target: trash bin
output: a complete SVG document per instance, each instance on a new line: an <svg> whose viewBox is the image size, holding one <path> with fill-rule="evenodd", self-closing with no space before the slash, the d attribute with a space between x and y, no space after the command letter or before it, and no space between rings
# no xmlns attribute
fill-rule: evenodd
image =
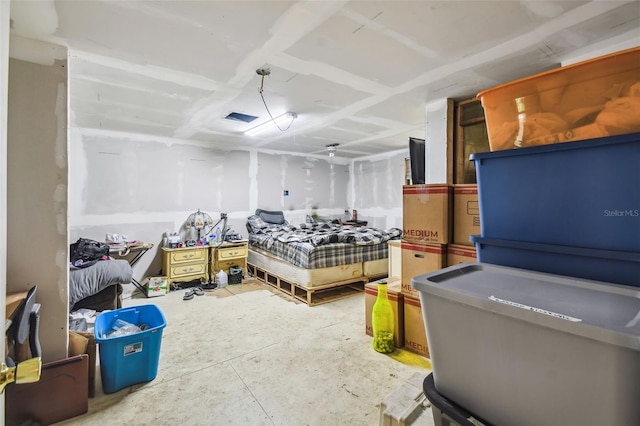
<svg viewBox="0 0 640 426"><path fill-rule="evenodd" d="M96 342L99 346L100 367L103 391L107 393L112 393L131 385L153 380L157 374L163 329L167 325L163 312L155 305L142 305L103 312L96 319L94 331ZM111 337L107 337L117 320L140 326L144 325L144 330L133 334Z"/></svg>

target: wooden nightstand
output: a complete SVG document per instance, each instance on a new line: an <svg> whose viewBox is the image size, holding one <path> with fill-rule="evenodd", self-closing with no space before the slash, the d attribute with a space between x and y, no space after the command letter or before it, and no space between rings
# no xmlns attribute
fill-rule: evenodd
<svg viewBox="0 0 640 426"><path fill-rule="evenodd" d="M169 292L171 284L176 281L181 282L191 281L200 278L208 279L208 247L204 247L168 248L162 248L163 254L163 272L167 277L167 292Z"/></svg>
<svg viewBox="0 0 640 426"><path fill-rule="evenodd" d="M244 276L247 276L248 241L244 240L244 241L225 242L220 245L212 246L210 269L211 281L215 282L215 274L222 269L229 275L231 266L238 266L242 267Z"/></svg>

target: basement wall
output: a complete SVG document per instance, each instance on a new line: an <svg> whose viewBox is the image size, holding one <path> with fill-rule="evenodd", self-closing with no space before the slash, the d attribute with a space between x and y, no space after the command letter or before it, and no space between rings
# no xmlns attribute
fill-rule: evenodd
<svg viewBox="0 0 640 426"><path fill-rule="evenodd" d="M145 277L161 274L162 266L161 247L163 232L178 232L186 239L198 237L195 232L184 228L184 223L189 215L199 209L209 214L216 222L224 212L232 230L247 237L246 220L258 208L284 211L286 219L294 225L304 222L307 215L316 214L322 217L338 217L346 210L357 209L359 218L376 227L402 227L402 187L404 176L404 158L408 156L408 149L366 159L354 160L350 164L330 163L328 158L252 150L221 151L203 143L143 135L82 128L70 128L69 207L70 243L82 237L104 241L106 233L121 233L132 239L153 243L155 247L134 266L134 277L140 281Z"/></svg>
<svg viewBox="0 0 640 426"><path fill-rule="evenodd" d="M70 243L82 237L104 241L106 233L124 234L130 239L153 243L155 247L134 266L134 277L138 279L161 274L162 262L160 246L164 232L179 232L184 239L197 238L194 230L185 229L184 223L188 216L199 209L217 221L222 213L228 214L228 227L247 238L246 219L258 208L270 210L283 210L288 221L293 224L304 222L307 215L315 213L321 216L336 217L351 207L348 203L349 170L347 164L329 163L328 158L252 150L221 151L205 143L135 134L72 127L70 131L69 160L69 211Z"/></svg>
<svg viewBox="0 0 640 426"><path fill-rule="evenodd" d="M67 138L66 134L67 106L66 86L67 76L66 60L58 60L49 65L40 65L10 58L9 66L7 153L7 292L27 290L37 285L36 302L41 304L40 339L45 362L67 357L68 303L67 183Z"/></svg>
<svg viewBox="0 0 640 426"><path fill-rule="evenodd" d="M409 158L408 140L407 149L394 151L387 154L360 158L352 161L351 183L349 196L352 207L358 211L358 220L366 220L369 226L386 229L394 227L402 229L402 187L405 181L405 158Z"/></svg>

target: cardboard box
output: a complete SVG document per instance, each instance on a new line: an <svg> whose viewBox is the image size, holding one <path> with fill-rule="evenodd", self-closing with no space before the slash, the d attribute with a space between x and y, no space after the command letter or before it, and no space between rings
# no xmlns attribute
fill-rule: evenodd
<svg viewBox="0 0 640 426"><path fill-rule="evenodd" d="M467 247L469 246L451 244L447 246L447 259L446 266L450 266L462 263L469 262L476 262L477 260L476 250L475 247Z"/></svg>
<svg viewBox="0 0 640 426"><path fill-rule="evenodd" d="M149 277L144 279L142 284L146 290L146 296L149 297L164 296L167 292L167 276L161 276L159 277Z"/></svg>
<svg viewBox="0 0 640 426"><path fill-rule="evenodd" d="M84 354L88 355L88 397L91 398L95 397L95 381L97 360L96 358L97 350L94 333L92 332L69 331L69 339L68 356L72 357Z"/></svg>
<svg viewBox="0 0 640 426"><path fill-rule="evenodd" d="M403 295L401 292L401 282L400 278L387 278L387 288L388 298L393 309L395 325L394 330L394 345L401 348L404 344L404 316ZM378 295L377 287L378 281L365 284L365 331L367 335L373 336L372 323L372 309Z"/></svg>
<svg viewBox="0 0 640 426"><path fill-rule="evenodd" d="M453 207L453 243L468 246L473 246L469 239L471 235L481 235L480 220L480 211L478 201L478 193L476 184L460 184L454 186L453 192L454 196Z"/></svg>
<svg viewBox="0 0 640 426"><path fill-rule="evenodd" d="M452 227L451 215L453 198L452 194L453 186L445 184L426 184L424 185L409 185L403 186L403 239L409 241L420 244L433 243L445 244L450 242Z"/></svg>
<svg viewBox="0 0 640 426"><path fill-rule="evenodd" d="M388 277L395 277L400 278L402 277L401 270L401 264L402 260L401 253L401 240L389 240L388 243Z"/></svg>
<svg viewBox="0 0 640 426"><path fill-rule="evenodd" d="M438 244L415 244L404 240L401 242L402 254L402 293L407 296L415 298L419 297L419 293L411 287L411 279L415 276L442 269L446 263L446 245Z"/></svg>
<svg viewBox="0 0 640 426"><path fill-rule="evenodd" d="M426 334L426 330L421 308L421 303L419 298L406 297L406 294L403 300L404 304L404 325L405 349L423 356L429 358L429 349Z"/></svg>

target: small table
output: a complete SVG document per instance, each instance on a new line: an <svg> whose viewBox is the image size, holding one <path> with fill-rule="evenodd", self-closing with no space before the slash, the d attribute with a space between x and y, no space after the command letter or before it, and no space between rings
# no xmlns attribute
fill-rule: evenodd
<svg viewBox="0 0 640 426"><path fill-rule="evenodd" d="M173 248L161 247L163 259L163 275L167 277L167 294L170 290L173 282L186 282L198 279L209 281L208 271L209 251L209 246L194 246L192 247Z"/></svg>
<svg viewBox="0 0 640 426"><path fill-rule="evenodd" d="M136 242L129 244L124 244L110 245L109 252L109 256L118 257L127 260L132 267L137 263L144 254L154 246L152 243ZM144 294L146 294L145 288L136 279L132 277L132 283Z"/></svg>
<svg viewBox="0 0 640 426"><path fill-rule="evenodd" d="M211 257L209 266L210 272L210 281L215 283L215 273L223 269L227 275L230 275L230 268L235 266L242 268L243 276L247 277L248 240L237 240L235 241L226 241L220 244L214 246L210 246L211 250Z"/></svg>

